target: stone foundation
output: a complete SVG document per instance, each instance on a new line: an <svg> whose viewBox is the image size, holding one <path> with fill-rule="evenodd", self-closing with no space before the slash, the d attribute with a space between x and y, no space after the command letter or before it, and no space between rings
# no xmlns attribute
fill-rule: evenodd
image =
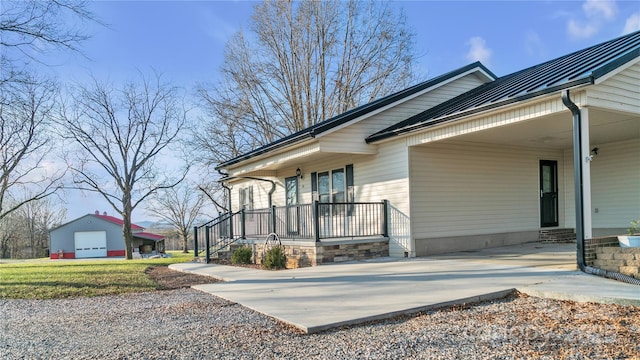
<svg viewBox="0 0 640 360"><path fill-rule="evenodd" d="M593 262L593 266L604 270L616 272L636 278L640 280L640 248L601 247L598 247L595 252L596 258Z"/></svg>
<svg viewBox="0 0 640 360"><path fill-rule="evenodd" d="M369 259L389 256L389 246L388 239L380 239L370 240L336 240L324 242L282 242L287 260L287 268L295 268L315 266L324 264L348 261ZM249 246L253 249L255 264L261 264L264 251L264 243L255 243Z"/></svg>
<svg viewBox="0 0 640 360"><path fill-rule="evenodd" d="M616 236L607 236L605 237L601 237L589 239L585 239L584 245L585 261L586 265L590 266L599 267L594 264L594 262L596 259L596 254L599 249L606 248L619 248L619 243Z"/></svg>

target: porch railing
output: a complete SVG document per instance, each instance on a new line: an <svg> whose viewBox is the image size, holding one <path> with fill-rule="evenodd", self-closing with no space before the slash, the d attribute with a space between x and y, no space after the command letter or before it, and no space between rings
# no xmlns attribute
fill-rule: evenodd
<svg viewBox="0 0 640 360"><path fill-rule="evenodd" d="M389 237L388 219L389 215L389 202L385 200L381 202L355 203L322 203L315 201L311 204L305 204L257 209L244 210L234 213L224 213L217 218L194 228L194 250L197 257L199 253L198 249L206 249L217 244L222 244L233 239L264 238L273 232L277 233L281 239L308 239L318 241L324 239L369 237L376 236Z"/></svg>

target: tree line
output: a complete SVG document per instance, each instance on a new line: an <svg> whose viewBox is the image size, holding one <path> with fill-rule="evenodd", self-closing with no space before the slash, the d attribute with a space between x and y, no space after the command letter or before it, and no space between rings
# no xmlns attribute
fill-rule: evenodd
<svg viewBox="0 0 640 360"><path fill-rule="evenodd" d="M102 197L122 219L127 259L132 257L131 215L135 209L144 208L172 226L186 252L192 227L208 208L224 212L225 194L208 171L218 163L334 116L349 109L406 87L416 80L414 38L403 11L385 2L367 1L266 1L255 5L249 33L241 30L228 40L219 82L203 82L194 95L167 81L158 72L144 73L126 83L113 85L97 79L85 84L64 84L34 70L33 62L41 63L49 51L67 51L82 54L82 45L91 37L77 24L102 21L90 11L89 3L71 0L40 1L4 2L0 16L0 126L0 257L43 257L48 229L66 220L60 203L52 199L64 198L68 191L82 191ZM206 116L195 119L192 111L196 106ZM195 166L201 176L188 175ZM172 167L167 166L167 158L172 159Z"/></svg>

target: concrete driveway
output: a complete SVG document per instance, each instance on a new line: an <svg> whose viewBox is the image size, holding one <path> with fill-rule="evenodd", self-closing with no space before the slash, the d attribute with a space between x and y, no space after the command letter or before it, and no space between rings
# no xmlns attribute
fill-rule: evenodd
<svg viewBox="0 0 640 360"><path fill-rule="evenodd" d="M640 304L640 287L584 274L575 270L575 244L547 244L533 243L518 246L443 255L425 258L405 259L387 258L281 271L268 271L210 264L186 263L170 265L172 269L217 277L227 282L194 286L198 289L237 303L290 324L310 333L335 327L458 304L476 302L503 297L515 290L536 296L583 301L598 301L606 303Z"/></svg>

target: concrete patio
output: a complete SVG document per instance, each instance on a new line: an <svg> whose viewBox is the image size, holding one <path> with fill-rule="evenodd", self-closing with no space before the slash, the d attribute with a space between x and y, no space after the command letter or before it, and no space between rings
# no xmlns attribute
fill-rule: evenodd
<svg viewBox="0 0 640 360"><path fill-rule="evenodd" d="M633 285L585 274L576 270L575 259L575 244L551 244L531 243L522 245L414 259L385 258L368 261L351 262L281 271L269 271L229 266L195 263L171 264L172 269L215 277L226 282L193 286L197 289L242 305L295 326L308 333L316 332L343 325L353 324L457 304L470 303L503 297L515 290L534 296L567 300L640 305L640 287Z"/></svg>

